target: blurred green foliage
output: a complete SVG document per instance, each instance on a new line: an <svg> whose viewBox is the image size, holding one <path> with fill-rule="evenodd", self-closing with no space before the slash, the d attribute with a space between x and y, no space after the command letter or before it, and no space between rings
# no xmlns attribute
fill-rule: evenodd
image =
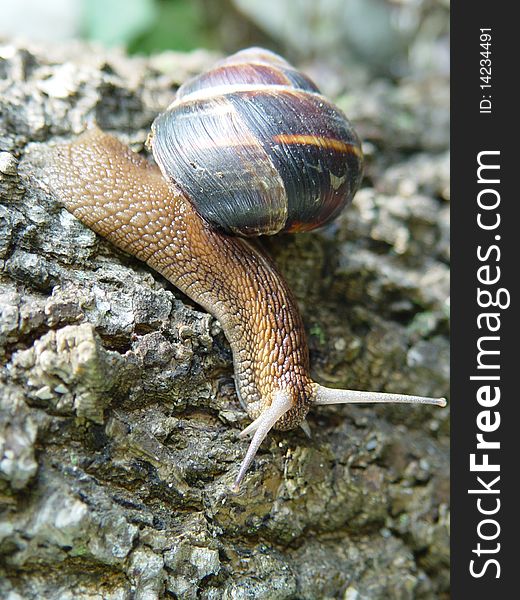
<svg viewBox="0 0 520 600"><path fill-rule="evenodd" d="M101 42L106 45L125 45L130 53L143 53L147 54L167 49L186 51L200 47L215 48L216 42L204 14L204 4L196 0L86 0L84 4L84 37Z"/></svg>
<svg viewBox="0 0 520 600"><path fill-rule="evenodd" d="M215 46L215 41L208 26L203 17L201 4L192 0L149 0L155 6L155 19L152 25L139 36L135 37L128 45L129 52L150 53L170 48L186 51L200 47L210 48Z"/></svg>
<svg viewBox="0 0 520 600"><path fill-rule="evenodd" d="M293 62L318 61L340 74L347 64L351 78L356 65L360 73L369 70L374 76L401 77L414 71L419 74L429 71L449 72L449 0L230 0L74 0L82 6L81 31L83 37L107 45L122 45L131 53L150 54L169 49L183 51L204 48L227 54L248 46L259 45L277 51Z"/></svg>

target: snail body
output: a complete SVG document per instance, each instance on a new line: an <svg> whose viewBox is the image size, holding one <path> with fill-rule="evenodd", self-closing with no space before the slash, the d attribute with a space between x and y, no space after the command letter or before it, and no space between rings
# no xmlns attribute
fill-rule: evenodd
<svg viewBox="0 0 520 600"><path fill-rule="evenodd" d="M70 143L55 147L48 170L49 188L78 219L117 246L144 261L219 320L232 349L237 394L253 421L240 435L254 435L234 484L238 488L266 434L273 428L284 430L305 425L305 416L312 405L357 402L400 402L444 405L446 400L326 388L312 381L304 326L294 297L270 257L246 237L285 231L309 230L330 221L350 202L361 180L362 156L357 137L342 112L321 96L313 83L276 55L261 49L247 49L221 62L214 69L181 86L173 104L153 123L150 144L159 168L131 151L115 138L93 127ZM267 113L263 130L251 126ZM250 111L257 115L251 120L243 116ZM282 98L276 111L277 95Z"/></svg>

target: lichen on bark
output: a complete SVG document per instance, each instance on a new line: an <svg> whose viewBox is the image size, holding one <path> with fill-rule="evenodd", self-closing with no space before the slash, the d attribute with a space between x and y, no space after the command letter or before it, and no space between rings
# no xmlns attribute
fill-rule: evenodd
<svg viewBox="0 0 520 600"><path fill-rule="evenodd" d="M11 598L207 598L311 598L386 599L447 597L449 548L448 410L419 407L324 407L310 412L311 441L299 430L269 435L238 496L228 492L245 449L236 434L249 422L233 391L231 352L217 322L150 269L97 237L63 209L41 184L48 145L77 134L93 119L141 152L153 116L168 104L188 70L209 67L213 57L198 52L199 64L175 54L161 73L153 59L134 58L77 44L44 48L5 44L0 49L0 400L0 596ZM365 144L368 161L365 182L352 207L325 231L301 236L281 236L266 243L298 296L306 324L315 379L328 385L445 396L448 384L448 82L412 80L395 85L387 81L371 82L342 99Z"/></svg>

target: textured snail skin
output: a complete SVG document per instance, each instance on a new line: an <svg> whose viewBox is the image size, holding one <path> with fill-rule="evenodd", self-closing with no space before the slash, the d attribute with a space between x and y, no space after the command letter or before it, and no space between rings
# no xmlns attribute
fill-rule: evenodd
<svg viewBox="0 0 520 600"><path fill-rule="evenodd" d="M71 143L57 147L49 171L50 188L77 218L117 246L144 261L172 282L179 289L219 319L232 348L237 389L243 404L252 418L258 417L274 393L281 389L289 390L294 406L277 421L276 429L289 429L300 423L308 410L313 394L312 383L308 375L309 367L308 351L303 324L291 292L271 260L247 240L218 233L202 220L182 194L174 192L162 176L160 171L119 142L115 138L94 127Z"/></svg>

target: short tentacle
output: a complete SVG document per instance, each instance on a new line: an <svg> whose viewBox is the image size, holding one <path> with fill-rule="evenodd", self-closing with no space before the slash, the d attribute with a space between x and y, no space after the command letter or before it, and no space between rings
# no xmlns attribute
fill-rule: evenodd
<svg viewBox="0 0 520 600"><path fill-rule="evenodd" d="M233 486L233 491L238 491L240 484L248 470L262 442L279 418L283 416L292 406L292 402L290 397L285 391L279 391L274 396L271 406L264 410L264 412L243 431L241 432L240 437L247 435L254 432L254 435Z"/></svg>
<svg viewBox="0 0 520 600"><path fill-rule="evenodd" d="M311 439L312 437L312 433L308 422L304 419L300 424L300 427L303 431L307 437L307 438Z"/></svg>

